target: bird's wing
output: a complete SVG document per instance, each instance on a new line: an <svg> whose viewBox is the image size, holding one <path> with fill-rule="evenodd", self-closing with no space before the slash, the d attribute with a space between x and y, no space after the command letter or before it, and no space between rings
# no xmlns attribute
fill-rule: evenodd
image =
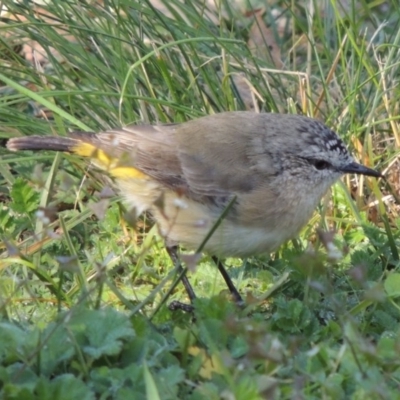
<svg viewBox="0 0 400 400"><path fill-rule="evenodd" d="M133 167L163 184L175 190L182 190L190 197L208 196L225 197L231 197L237 193L251 191L258 183L260 178L256 171L252 169L252 163L248 153L249 139L241 130L240 120L229 113L230 118L215 120L216 115L180 124L173 124L149 126L135 125L90 136L90 139L94 146L101 149L112 157L118 158L119 166ZM73 135L85 141L89 140L86 133L78 134Z"/></svg>

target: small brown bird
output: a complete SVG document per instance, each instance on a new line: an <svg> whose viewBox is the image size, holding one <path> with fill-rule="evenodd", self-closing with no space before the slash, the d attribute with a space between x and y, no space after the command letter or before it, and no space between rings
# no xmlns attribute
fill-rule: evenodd
<svg viewBox="0 0 400 400"><path fill-rule="evenodd" d="M350 173L381 177L380 173L363 165L356 163L337 134L320 122L305 116L246 112L225 112L182 123L150 126L136 125L98 133L72 132L69 137L30 136L10 139L7 144L8 150L43 150L64 151L90 158L93 163L113 177L121 193L138 214L146 210L151 212L168 246L180 244L195 251L204 240L228 204L233 203L226 216L204 246L204 251L218 257L242 257L272 251L289 239L294 237L307 222L327 189L343 174ZM228 284L234 286L220 263L219 268ZM230 286L236 297L240 295Z"/></svg>

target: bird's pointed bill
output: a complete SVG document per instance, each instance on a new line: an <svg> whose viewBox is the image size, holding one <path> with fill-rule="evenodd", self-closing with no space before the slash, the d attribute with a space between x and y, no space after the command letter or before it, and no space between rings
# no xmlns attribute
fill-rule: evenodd
<svg viewBox="0 0 400 400"><path fill-rule="evenodd" d="M353 162L348 164L340 170L344 173L351 173L358 174L375 177L382 177L381 173L373 169L367 167L361 164L355 163L357 162Z"/></svg>

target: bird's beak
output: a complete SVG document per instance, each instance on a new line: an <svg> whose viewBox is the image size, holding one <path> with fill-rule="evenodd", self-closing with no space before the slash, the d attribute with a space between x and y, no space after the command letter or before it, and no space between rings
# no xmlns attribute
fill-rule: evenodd
<svg viewBox="0 0 400 400"><path fill-rule="evenodd" d="M361 164L359 164L355 162L351 162L340 170L344 173L351 173L358 174L375 177L379 178L384 176L379 172L373 169L367 167Z"/></svg>

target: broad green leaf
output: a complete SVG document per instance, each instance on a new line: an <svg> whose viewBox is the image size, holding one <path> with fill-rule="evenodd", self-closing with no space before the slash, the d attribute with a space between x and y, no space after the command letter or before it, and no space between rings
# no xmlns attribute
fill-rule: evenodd
<svg viewBox="0 0 400 400"><path fill-rule="evenodd" d="M82 350L90 357L97 359L104 355L117 355L121 350L124 340L130 339L134 337L134 331L128 316L123 314L112 308L105 308L107 309L97 310L82 309L74 311L67 325L76 336L78 343L82 346Z"/></svg>
<svg viewBox="0 0 400 400"><path fill-rule="evenodd" d="M11 192L12 203L10 203L10 207L16 212L21 213L29 213L37 209L38 205L39 196L29 184L25 180L21 178L17 178L14 183Z"/></svg>
<svg viewBox="0 0 400 400"><path fill-rule="evenodd" d="M38 384L35 391L37 394L37 400L87 400L95 400L95 395L82 380L77 378L71 374L58 375L58 376L51 380L47 378L43 377Z"/></svg>
<svg viewBox="0 0 400 400"><path fill-rule="evenodd" d="M387 277L384 282L384 287L386 292L389 297L399 297L400 295L400 273L390 273Z"/></svg>

